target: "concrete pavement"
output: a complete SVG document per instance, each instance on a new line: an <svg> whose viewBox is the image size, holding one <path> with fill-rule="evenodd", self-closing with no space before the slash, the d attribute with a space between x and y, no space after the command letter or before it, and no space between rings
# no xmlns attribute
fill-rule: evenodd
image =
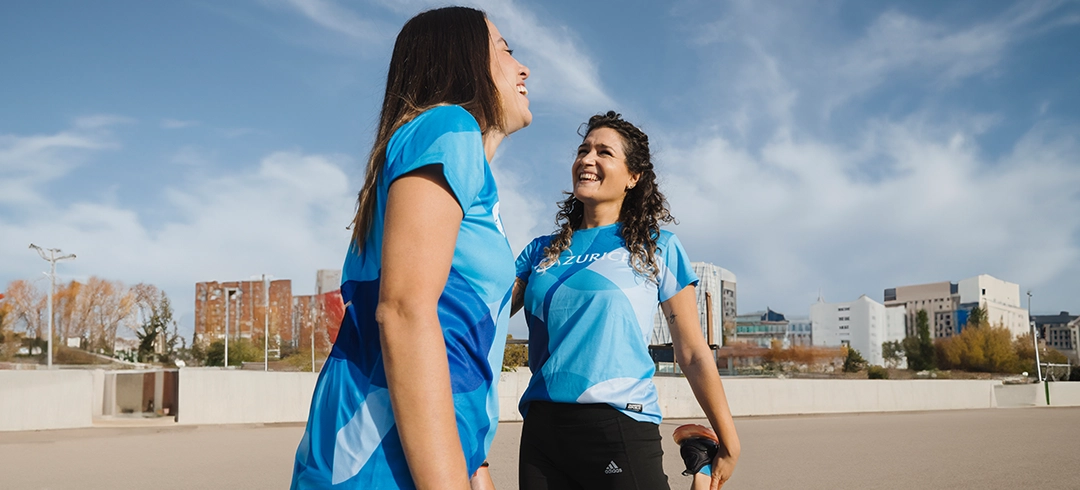
<svg viewBox="0 0 1080 490"><path fill-rule="evenodd" d="M1011 488L1079 488L1080 480L1075 464L1080 443L1080 408L1028 408L1017 409L736 418L744 449L733 479L724 489L788 489ZM208 488L257 489L287 488L294 450L304 429L300 424L272 425L192 426L158 425L128 428L120 420L104 428L0 433L0 487L7 489L185 489ZM497 489L516 489L516 462L521 423L502 423L499 429L490 458ZM688 420L668 420L660 427L665 443L665 465L673 490L688 488L690 479L680 475L681 462L670 436L674 428Z"/></svg>

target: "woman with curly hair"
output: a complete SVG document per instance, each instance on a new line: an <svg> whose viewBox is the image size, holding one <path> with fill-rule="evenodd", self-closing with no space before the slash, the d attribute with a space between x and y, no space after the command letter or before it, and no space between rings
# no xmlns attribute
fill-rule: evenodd
<svg viewBox="0 0 1080 490"><path fill-rule="evenodd" d="M683 444L683 453L712 449L697 465L688 461L688 475L694 475L693 488L719 488L730 476L740 454L740 446L713 355L701 331L694 287L698 280L676 235L659 227L674 220L656 183L647 135L613 111L589 119L571 171L573 190L559 206L556 233L533 240L517 258L517 276L512 297L512 313L524 306L529 330L531 381L518 406L524 416L519 459L520 489L646 489L669 488L663 469L659 425L661 418L648 344L658 303L670 326L676 357L713 429L679 430L675 436L695 441Z"/></svg>

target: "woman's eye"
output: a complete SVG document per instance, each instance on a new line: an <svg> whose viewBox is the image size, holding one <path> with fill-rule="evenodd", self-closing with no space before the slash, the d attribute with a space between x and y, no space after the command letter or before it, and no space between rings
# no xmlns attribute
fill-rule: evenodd
<svg viewBox="0 0 1080 490"><path fill-rule="evenodd" d="M512 56L515 50L507 48L506 51L508 54Z"/></svg>

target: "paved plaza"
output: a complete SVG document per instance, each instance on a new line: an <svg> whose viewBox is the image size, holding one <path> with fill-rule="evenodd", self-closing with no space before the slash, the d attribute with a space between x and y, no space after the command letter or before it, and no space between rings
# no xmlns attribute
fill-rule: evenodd
<svg viewBox="0 0 1080 490"><path fill-rule="evenodd" d="M724 489L1080 488L1076 453L1080 450L1080 408L1027 408L966 411L736 418L736 424L743 442L743 453L734 477ZM153 425L127 428L128 422L117 422L89 429L24 432L0 432L0 487L7 489L266 489L287 488L294 450L304 429L300 424L274 425L199 426ZM515 489L519 423L502 423L490 459L497 489ZM673 490L688 488L690 479L680 475L681 463L669 435L686 420L669 420L660 427L665 440L665 464Z"/></svg>

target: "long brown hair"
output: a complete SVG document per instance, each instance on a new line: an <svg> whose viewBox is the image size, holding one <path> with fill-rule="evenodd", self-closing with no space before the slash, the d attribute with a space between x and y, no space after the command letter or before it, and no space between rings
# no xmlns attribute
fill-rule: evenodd
<svg viewBox="0 0 1080 490"><path fill-rule="evenodd" d="M352 244L358 254L370 230L376 206L378 185L384 164L387 145L395 131L427 109L440 105L454 104L463 106L477 121L483 134L493 129L502 130L503 112L491 70L491 41L485 15L482 11L465 7L448 7L422 12L408 21L397 36L389 66L385 94L374 144L368 160L365 182L358 196L357 211L352 224Z"/></svg>
<svg viewBox="0 0 1080 490"><path fill-rule="evenodd" d="M639 177L635 185L627 191L619 215L619 231L630 254L630 264L635 271L654 279L658 273L655 254L661 223L670 223L675 221L668 208L666 199L658 188L647 135L633 124L621 118L620 114L613 111L591 117L585 125L584 133L579 128L579 135L584 139L593 131L599 128L610 128L618 133L622 141L628 170ZM542 264L551 265L557 262L559 255L571 246L573 232L580 227L584 217L584 205L571 193L567 192L567 198L559 204L556 220L557 230L553 239L544 251L545 258Z"/></svg>

